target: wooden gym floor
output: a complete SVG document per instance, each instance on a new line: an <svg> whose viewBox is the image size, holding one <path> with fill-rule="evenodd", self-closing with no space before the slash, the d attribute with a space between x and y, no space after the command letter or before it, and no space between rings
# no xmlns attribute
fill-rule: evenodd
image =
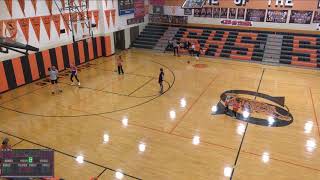
<svg viewBox="0 0 320 180"><path fill-rule="evenodd" d="M311 180L320 179L319 121L320 115L320 74L317 70L270 66L245 62L204 58L196 62L194 58L188 56L176 57L171 54L166 54L134 49L123 53L125 61L125 76L118 76L115 71L115 57L101 58L83 66L80 73L81 87L71 86L68 78L62 71L60 83L64 93L51 95L49 86L41 81L27 85L1 95L0 102L0 137L9 137L14 148L51 148L55 150L55 174L68 180L87 180L93 176L99 176L102 180L115 179L115 171L120 171L125 174L123 179L195 180L222 179L250 179L306 179ZM266 127L243 122L225 115L211 116L211 107L219 102L221 92L234 89L256 91L273 96L285 96L285 102L294 118L293 124L282 127ZM157 80L160 66L164 68L165 76L165 94L158 96L159 87ZM78 156L84 156L84 163L80 164L74 159ZM206 64L206 68L195 68L193 64ZM227 172L233 168L233 173ZM186 60L192 61L189 65Z"/></svg>

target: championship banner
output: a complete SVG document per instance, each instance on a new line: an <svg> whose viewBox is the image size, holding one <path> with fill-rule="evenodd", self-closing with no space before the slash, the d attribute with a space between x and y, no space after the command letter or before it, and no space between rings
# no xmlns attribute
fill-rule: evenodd
<svg viewBox="0 0 320 180"><path fill-rule="evenodd" d="M184 9L184 15L192 15L192 9L191 8L188 8Z"/></svg>
<svg viewBox="0 0 320 180"><path fill-rule="evenodd" d="M248 21L231 20L223 20L222 19L221 24L225 25L240 26L252 26L252 22Z"/></svg>
<svg viewBox="0 0 320 180"><path fill-rule="evenodd" d="M0 37L3 37L3 21L0 21Z"/></svg>
<svg viewBox="0 0 320 180"><path fill-rule="evenodd" d="M220 14L220 18L227 18L228 16L228 8L221 8Z"/></svg>
<svg viewBox="0 0 320 180"><path fill-rule="evenodd" d="M93 15L96 25L97 29L99 25L99 10L93 10L92 13L93 11Z"/></svg>
<svg viewBox="0 0 320 180"><path fill-rule="evenodd" d="M25 0L18 0L18 2L22 11L25 17Z"/></svg>
<svg viewBox="0 0 320 180"><path fill-rule="evenodd" d="M108 27L110 27L110 10L105 10L105 14Z"/></svg>
<svg viewBox="0 0 320 180"><path fill-rule="evenodd" d="M229 8L229 19L235 19L236 17L236 13L237 9L235 8Z"/></svg>
<svg viewBox="0 0 320 180"><path fill-rule="evenodd" d="M36 35L38 41L40 41L40 17L30 17L30 21Z"/></svg>
<svg viewBox="0 0 320 180"><path fill-rule="evenodd" d="M50 34L51 30L50 32L51 28L51 15L47 15L49 16L41 16L42 21L44 25L49 39L50 39L50 38L51 32Z"/></svg>
<svg viewBox="0 0 320 180"><path fill-rule="evenodd" d="M56 14L58 15L52 15L52 19L54 23L55 27L59 37L60 37L60 25L61 27L60 21L61 23L60 18L60 14Z"/></svg>
<svg viewBox="0 0 320 180"><path fill-rule="evenodd" d="M52 7L53 3L52 5L53 1L54 0L46 0L46 3L49 10L50 14L52 14Z"/></svg>
<svg viewBox="0 0 320 180"><path fill-rule="evenodd" d="M134 13L134 1L132 0L118 0L118 6L119 12L119 16L124 15L130 14Z"/></svg>
<svg viewBox="0 0 320 180"><path fill-rule="evenodd" d="M265 19L265 15L266 9L247 9L246 21L262 22L264 22Z"/></svg>
<svg viewBox="0 0 320 180"><path fill-rule="evenodd" d="M194 17L201 17L201 10L203 9L198 8L196 9L194 9Z"/></svg>
<svg viewBox="0 0 320 180"><path fill-rule="evenodd" d="M18 19L18 22L22 31L27 42L29 42L29 18L24 18L22 19Z"/></svg>
<svg viewBox="0 0 320 180"><path fill-rule="evenodd" d="M309 24L311 23L311 19L313 14L313 11L302 11L292 10L291 13L290 19L289 23L304 24Z"/></svg>
<svg viewBox="0 0 320 180"><path fill-rule="evenodd" d="M114 9L112 10L111 11L111 15L113 23L114 27L115 25L115 11L117 10Z"/></svg>
<svg viewBox="0 0 320 180"><path fill-rule="evenodd" d="M31 2L34 8L35 12L36 15L37 7L37 0L31 0Z"/></svg>
<svg viewBox="0 0 320 180"><path fill-rule="evenodd" d="M4 21L5 25L5 36L10 38L15 39L17 34L17 21L16 19L12 19L10 20L6 20Z"/></svg>
<svg viewBox="0 0 320 180"><path fill-rule="evenodd" d="M315 11L314 18L313 19L313 23L320 23L320 11Z"/></svg>
<svg viewBox="0 0 320 180"><path fill-rule="evenodd" d="M212 11L212 17L215 18L219 18L220 16L220 8L213 8Z"/></svg>
<svg viewBox="0 0 320 180"><path fill-rule="evenodd" d="M66 14L62 14L64 24L65 28L65 30L66 28L68 35L70 30L69 27L68 23L70 20L70 14L68 13L64 13Z"/></svg>
<svg viewBox="0 0 320 180"><path fill-rule="evenodd" d="M288 14L288 10L268 10L267 15L266 22L279 23L286 23L287 21Z"/></svg>
<svg viewBox="0 0 320 180"><path fill-rule="evenodd" d="M238 8L237 19L245 19L245 13L246 9L244 8Z"/></svg>
<svg viewBox="0 0 320 180"><path fill-rule="evenodd" d="M12 0L4 0L10 15L12 18Z"/></svg>
<svg viewBox="0 0 320 180"><path fill-rule="evenodd" d="M140 18L145 16L145 13L144 0L135 0L134 3L134 17L136 18Z"/></svg>
<svg viewBox="0 0 320 180"><path fill-rule="evenodd" d="M186 0L182 6L182 8L202 8L206 1L207 0Z"/></svg>

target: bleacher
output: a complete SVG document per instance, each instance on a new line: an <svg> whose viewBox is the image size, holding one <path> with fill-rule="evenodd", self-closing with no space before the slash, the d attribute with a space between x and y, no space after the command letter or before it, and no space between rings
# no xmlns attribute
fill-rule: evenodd
<svg viewBox="0 0 320 180"><path fill-rule="evenodd" d="M145 28L136 39L132 45L133 47L149 49L153 49L159 40L168 28L167 26L159 26L150 24L145 27Z"/></svg>
<svg viewBox="0 0 320 180"><path fill-rule="evenodd" d="M200 54L210 56L228 58L239 60L268 62L284 64L290 64L298 66L313 67L320 67L320 35L310 34L284 33L283 32L277 33L269 31L255 31L249 30L227 29L219 28L199 27L175 26L180 28L175 35L175 38L182 42L188 41L192 43L200 44L202 50ZM157 40L161 38L161 34L165 32L169 25L161 24L149 24L138 39L134 44L134 47L152 48ZM180 53L188 53L188 50L181 48ZM273 42L275 37L278 38L279 43Z"/></svg>

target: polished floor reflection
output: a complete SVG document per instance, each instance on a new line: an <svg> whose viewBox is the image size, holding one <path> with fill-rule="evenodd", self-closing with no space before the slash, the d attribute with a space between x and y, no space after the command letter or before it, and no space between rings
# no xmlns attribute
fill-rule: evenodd
<svg viewBox="0 0 320 180"><path fill-rule="evenodd" d="M304 179L313 180L320 179L319 123L320 111L320 72L315 70L270 66L245 62L205 58L196 59L186 56L176 57L172 55L134 49L123 53L125 74L119 76L115 71L115 57L100 58L80 68L81 87L71 86L68 77L61 73L61 86L63 93L51 96L49 84L41 86L33 83L0 95L0 138L9 137L13 148L51 148L55 150L55 175L70 180L87 180L91 177L99 176L102 180L113 179L177 179L186 180L231 179L243 180L252 179ZM239 90L256 91L276 97L284 96L288 108L294 119L290 125L281 127L261 126L245 122L225 115L213 116L212 112L217 111L217 104L220 100L220 94L228 90ZM165 76L164 93L159 95L158 73L160 68L164 69ZM271 117L267 119L271 125L276 120ZM264 101L260 97L256 101ZM206 64L198 66L194 64Z"/></svg>

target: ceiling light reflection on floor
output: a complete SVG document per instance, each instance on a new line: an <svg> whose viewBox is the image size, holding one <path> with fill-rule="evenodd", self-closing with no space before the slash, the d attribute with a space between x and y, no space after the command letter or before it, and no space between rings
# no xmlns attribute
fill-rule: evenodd
<svg viewBox="0 0 320 180"><path fill-rule="evenodd" d="M196 135L195 137L194 135L192 142L194 145L198 145L200 142L200 137Z"/></svg>
<svg viewBox="0 0 320 180"><path fill-rule="evenodd" d="M224 176L227 177L231 177L232 172L232 168L230 167L225 167L224 170Z"/></svg>

